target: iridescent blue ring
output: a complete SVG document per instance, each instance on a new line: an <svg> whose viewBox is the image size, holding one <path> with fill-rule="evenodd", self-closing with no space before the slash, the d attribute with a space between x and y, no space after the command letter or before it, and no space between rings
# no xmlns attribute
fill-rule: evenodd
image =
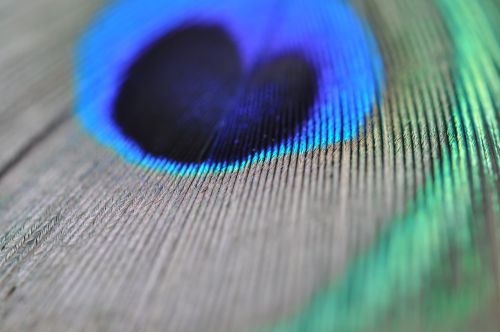
<svg viewBox="0 0 500 332"><path fill-rule="evenodd" d="M300 0L285 1L255 0L226 0L212 1L190 0L121 0L103 9L81 38L76 51L75 77L76 99L76 114L85 129L89 132L103 145L113 149L128 162L159 171L179 175L194 175L223 172L232 172L252 164L287 154L302 153L355 137L364 125L383 83L383 64L374 38L368 27L345 1L322 1ZM191 163L187 164L149 155L132 140L126 137L112 120L112 104L120 86L123 75L143 49L170 30L188 21L203 23L215 23L226 28L237 42L244 66L251 66L256 63L264 47L267 54L278 54L284 51L300 49L302 53L315 67L318 72L318 93L312 109L312 115L301 129L292 137L262 151L257 151L240 161Z"/></svg>

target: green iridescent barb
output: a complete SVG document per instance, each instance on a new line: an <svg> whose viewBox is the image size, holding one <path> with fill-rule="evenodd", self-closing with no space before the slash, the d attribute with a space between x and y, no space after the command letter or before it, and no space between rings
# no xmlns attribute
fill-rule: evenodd
<svg viewBox="0 0 500 332"><path fill-rule="evenodd" d="M499 104L500 86L497 69L500 62L500 49L496 32L500 31L499 7L494 1L440 0L432 5L442 18L451 38L452 56L451 82L453 86L452 96L442 92L442 108L451 110L448 120L433 139L442 138L447 144L440 144L439 159L434 160L433 174L417 192L414 200L407 205L407 212L390 222L388 227L369 250L348 266L346 274L317 293L302 311L265 331L455 331L471 317L487 307L494 297L498 297L498 251L495 239L489 239L492 244L488 248L478 243L478 238L494 235L500 227L499 179L500 151ZM414 14L423 15L426 2L406 2L407 9L414 7ZM442 59L428 57L436 62L426 64L435 68L443 68ZM430 32L433 24L431 20L425 23ZM441 73L436 76L442 78L447 75ZM427 50L415 49L415 53ZM458 274L461 280L453 280Z"/></svg>

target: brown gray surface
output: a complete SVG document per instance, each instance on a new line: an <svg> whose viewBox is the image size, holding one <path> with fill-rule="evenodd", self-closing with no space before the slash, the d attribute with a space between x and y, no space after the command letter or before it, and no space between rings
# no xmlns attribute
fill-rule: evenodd
<svg viewBox="0 0 500 332"><path fill-rule="evenodd" d="M88 20L90 15L103 0L53 0L19 1L8 0L0 2L0 41L1 45L0 60L0 149L0 172L5 165L21 151L55 119L70 108L72 84L71 77L71 65L72 45L81 28Z"/></svg>
<svg viewBox="0 0 500 332"><path fill-rule="evenodd" d="M381 109L377 108L364 133L356 140L304 155L283 158L227 175L181 178L152 172L129 165L81 131L75 119L61 116L71 108L70 63L71 41L98 1L80 0L44 0L35 2L10 1L0 4L0 40L3 46L0 56L0 169L14 159L0 181L0 330L66 331L71 330L102 331L156 330L171 331L239 331L264 326L300 310L314 291L343 272L348 260L370 244L383 222L402 212L430 171L438 146L410 144L417 135L432 136L444 125L440 119L429 129L424 122L416 126L415 113L436 110L441 101L437 95L430 99L428 107L409 111L409 83L425 85L433 83L439 89L446 89L447 72L440 62L449 50L441 41L429 42L426 50L402 48L404 29L416 29L425 36L429 30L445 33L438 23L421 24L412 17L432 14L425 5L415 5L412 11L401 11L390 1L384 1L396 13L373 9L372 1L361 3L358 8L385 34L379 37L382 54L391 56L392 72L388 73L388 90ZM435 61L432 72L421 72L422 81L410 83L407 63L414 69L423 61ZM57 123L45 135L39 136L52 121ZM31 149L24 149L34 139Z"/></svg>

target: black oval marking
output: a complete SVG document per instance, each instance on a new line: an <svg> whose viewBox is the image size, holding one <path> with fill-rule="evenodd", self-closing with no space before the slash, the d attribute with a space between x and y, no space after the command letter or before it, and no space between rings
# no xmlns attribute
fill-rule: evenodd
<svg viewBox="0 0 500 332"><path fill-rule="evenodd" d="M154 156L187 163L207 161L230 162L242 159L250 154L274 145L295 134L308 118L317 93L317 77L313 66L298 53L285 53L273 58L258 62L248 73L244 71L236 44L225 30L217 25L181 27L167 34L155 42L142 53L128 70L114 102L113 118L126 136L132 139L146 152Z"/></svg>

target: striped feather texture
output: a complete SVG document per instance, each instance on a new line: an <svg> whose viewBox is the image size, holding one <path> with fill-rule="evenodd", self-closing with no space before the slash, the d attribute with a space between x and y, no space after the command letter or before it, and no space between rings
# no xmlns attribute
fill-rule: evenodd
<svg viewBox="0 0 500 332"><path fill-rule="evenodd" d="M0 2L0 204L0 331L294 331L498 331L500 327L500 115L500 43L500 6L497 0L427 0L277 1L270 6L271 1L163 1L39 0L35 2L8 0ZM240 87L258 116L245 122L238 112L214 118L202 114L203 126L195 127L194 116L170 128L177 138L167 138L168 147L157 153L122 129L108 131L115 118L101 115L113 111L100 101L115 95L123 82L108 80L119 66L112 49L142 49L177 16L160 16L189 7L209 17L227 17L233 35L211 39L227 46L224 59L231 59L230 45L239 51L241 68L257 68ZM260 54L274 54L281 49L303 50L319 82L310 112L303 113L308 121L296 120L307 99L298 98L303 85L293 85L308 78L295 69L308 67L301 62L277 60L266 67L251 67L257 43ZM264 86L268 79L286 92L284 97L266 97ZM333 36L334 43L310 42L317 32ZM276 120L265 115L277 109L292 120ZM199 145L192 137L205 126L210 130ZM117 52L129 66L138 54ZM213 67L208 76L196 76L201 83L221 73ZM108 20L117 31L115 35L98 23ZM233 145L235 139L251 142L243 148ZM220 92L208 91L215 104ZM184 83L179 79L185 92L195 80ZM138 10L120 13L127 5ZM190 66L197 61L181 57ZM191 37L191 45L204 39ZM332 80L319 80L333 72ZM96 36L106 42L93 44ZM167 76L178 68L169 66Z"/></svg>

